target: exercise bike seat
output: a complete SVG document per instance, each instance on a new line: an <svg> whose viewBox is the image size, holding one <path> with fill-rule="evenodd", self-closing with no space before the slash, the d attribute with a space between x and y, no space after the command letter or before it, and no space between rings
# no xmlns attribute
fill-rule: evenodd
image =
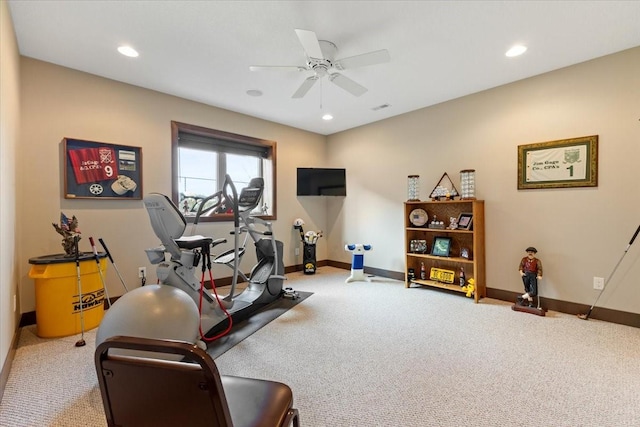
<svg viewBox="0 0 640 427"><path fill-rule="evenodd" d="M193 249L200 248L204 246L209 246L213 241L214 239L198 235L193 236L184 236L174 240L180 249Z"/></svg>
<svg viewBox="0 0 640 427"><path fill-rule="evenodd" d="M226 243L227 239L223 238L218 239L214 239L210 237L206 237L199 235L192 236L183 236L178 239L174 239L179 248L191 250L192 249L202 248L204 246L209 246L214 247L219 244Z"/></svg>
<svg viewBox="0 0 640 427"><path fill-rule="evenodd" d="M193 249L200 248L206 245L223 243L227 239L218 239L214 241L213 238L201 236L183 236L186 229L187 222L185 218L174 203L165 195L158 193L151 193L144 197L143 202L149 216L151 224L155 234L160 240L166 251L171 254L172 259L180 260L183 249Z"/></svg>

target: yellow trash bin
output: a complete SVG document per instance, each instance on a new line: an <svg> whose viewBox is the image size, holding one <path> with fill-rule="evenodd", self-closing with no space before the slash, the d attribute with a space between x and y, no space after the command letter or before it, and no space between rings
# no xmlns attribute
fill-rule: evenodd
<svg viewBox="0 0 640 427"><path fill-rule="evenodd" d="M80 297L78 290L78 277L75 258L66 256L62 254L57 254L28 259L32 265L29 275L35 282L36 322L36 332L39 337L48 338L67 336L77 334L82 332ZM103 318L105 292L95 258L94 253L86 253L79 256L80 274L80 282L82 294L82 315L84 319L84 330L87 331L98 326ZM100 269L105 278L106 266L106 253L99 253Z"/></svg>

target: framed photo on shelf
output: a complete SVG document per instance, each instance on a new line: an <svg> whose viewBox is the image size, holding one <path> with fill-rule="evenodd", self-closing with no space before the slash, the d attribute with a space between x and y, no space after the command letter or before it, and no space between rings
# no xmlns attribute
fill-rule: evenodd
<svg viewBox="0 0 640 427"><path fill-rule="evenodd" d="M470 259L470 252L469 248L465 247L462 247L460 253L461 258Z"/></svg>
<svg viewBox="0 0 640 427"><path fill-rule="evenodd" d="M471 213L460 213L458 219L457 224L458 222L458 229L465 230L470 230L472 226L473 218L473 214Z"/></svg>
<svg viewBox="0 0 640 427"><path fill-rule="evenodd" d="M411 240L410 243L410 252L413 253L419 253L423 254L427 252L427 244L426 240Z"/></svg>
<svg viewBox="0 0 640 427"><path fill-rule="evenodd" d="M450 237L435 236L432 247L431 255L443 257L449 257L450 252L451 248L452 240Z"/></svg>

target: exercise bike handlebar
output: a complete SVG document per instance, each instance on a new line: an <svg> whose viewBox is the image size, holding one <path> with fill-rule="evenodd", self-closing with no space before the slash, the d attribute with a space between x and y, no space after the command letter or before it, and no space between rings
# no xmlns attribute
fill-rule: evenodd
<svg viewBox="0 0 640 427"><path fill-rule="evenodd" d="M208 196L200 201L200 204L194 220L194 225L198 224L200 217L205 213L212 210L217 210L223 204L224 200L224 195L222 191L219 191L209 196ZM206 203L218 196L219 200L211 206L205 209Z"/></svg>
<svg viewBox="0 0 640 427"><path fill-rule="evenodd" d="M232 204L233 215L234 219L234 229L232 234L234 235L234 252L233 267L234 273L232 277L231 289L229 293L223 300L228 303L233 301L233 298L238 279L239 263L239 240L240 228L239 205L237 191L233 182L229 174L226 174L224 182L221 190L227 200L230 200ZM233 197L229 197L228 188L230 188L233 195Z"/></svg>
<svg viewBox="0 0 640 427"><path fill-rule="evenodd" d="M232 201L232 206L234 218L234 228L238 228L240 225L239 210L238 197L237 190L229 174L226 174L224 182L221 191L226 199ZM230 197L226 187L230 187L233 197Z"/></svg>

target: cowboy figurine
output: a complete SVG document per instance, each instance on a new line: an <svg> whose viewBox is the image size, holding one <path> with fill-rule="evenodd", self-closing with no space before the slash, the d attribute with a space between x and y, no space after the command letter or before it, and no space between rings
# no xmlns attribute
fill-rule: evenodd
<svg viewBox="0 0 640 427"><path fill-rule="evenodd" d="M525 292L523 295L517 297L517 303L520 305L527 305L530 307L534 307L533 298L538 294L537 281L542 278L543 269L541 260L534 255L538 252L535 247L528 247L526 250L527 256L523 257L519 266L519 271L523 281Z"/></svg>

